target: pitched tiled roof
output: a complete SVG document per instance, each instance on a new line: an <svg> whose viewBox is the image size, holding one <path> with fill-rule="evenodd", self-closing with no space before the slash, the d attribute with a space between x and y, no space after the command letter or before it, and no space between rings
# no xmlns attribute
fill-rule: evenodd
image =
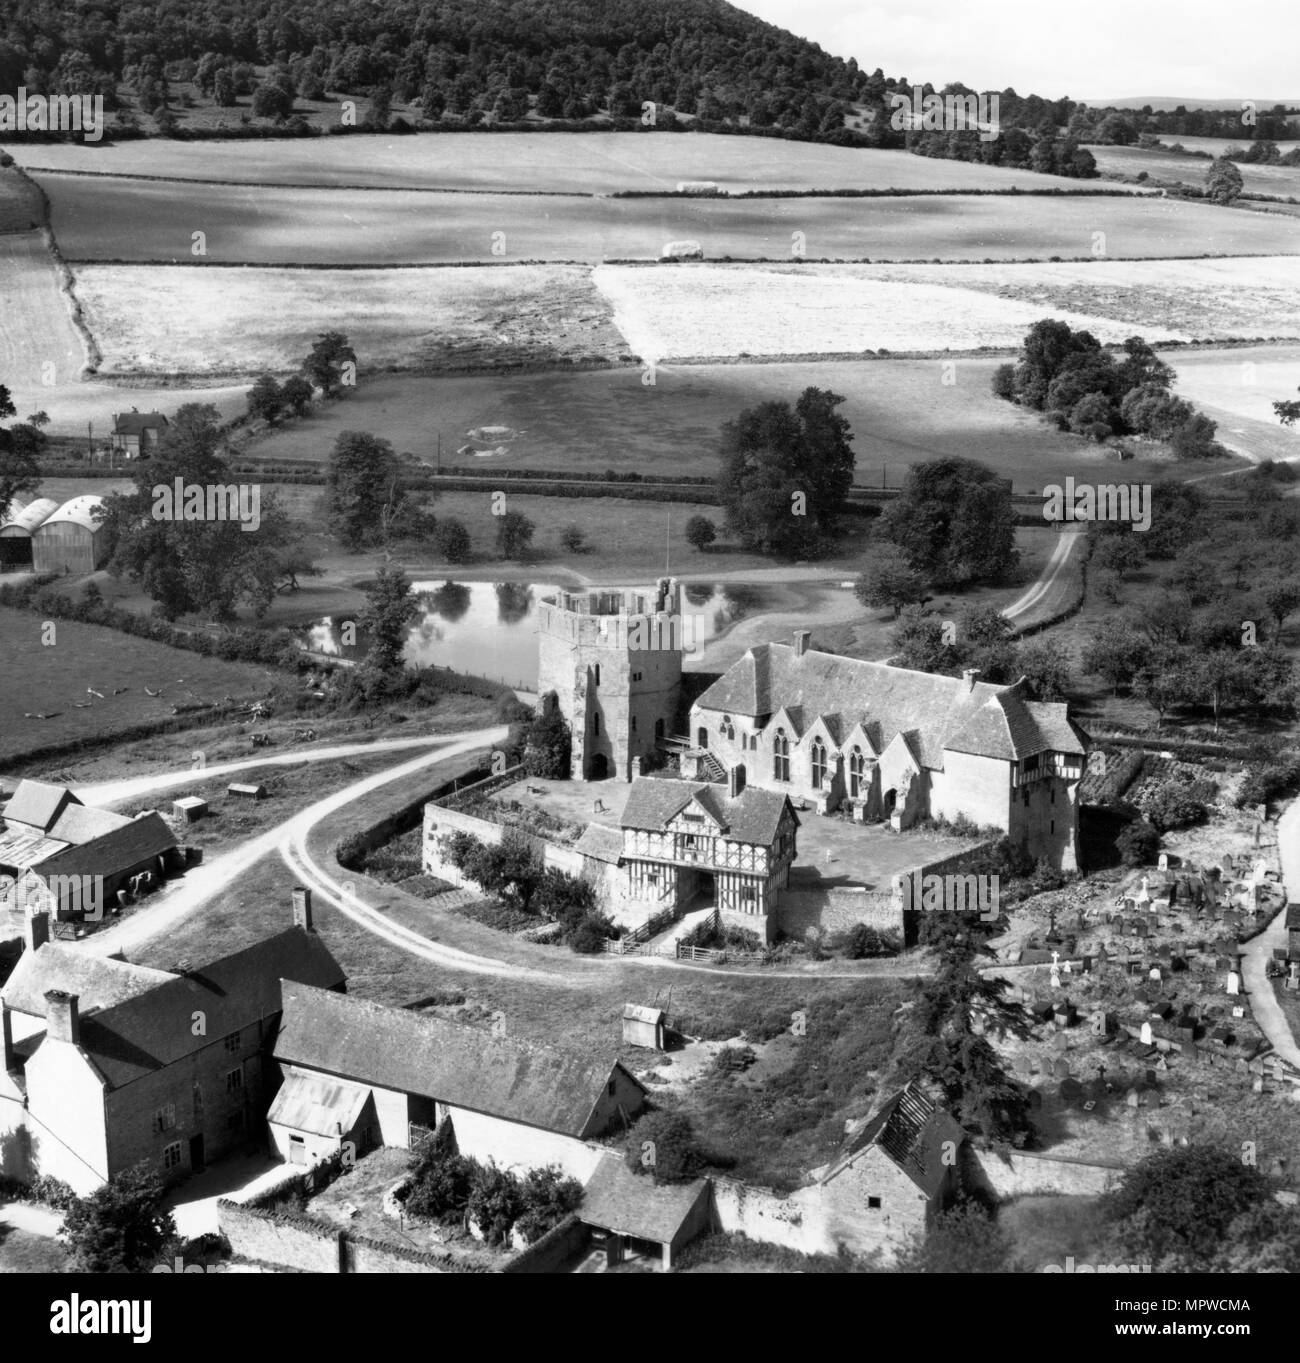
<svg viewBox="0 0 1300 1363"><path fill-rule="evenodd" d="M35 950L23 953L0 994L11 1009L34 1017L44 1017L47 1010L45 992L56 989L77 995L79 1012L83 1015L113 1007L177 978L169 973L115 959L89 955L83 947L48 941Z"/></svg>
<svg viewBox="0 0 1300 1363"><path fill-rule="evenodd" d="M604 825L591 823L574 845L574 850L588 857L611 864L617 864L622 857L622 835L621 830Z"/></svg>
<svg viewBox="0 0 1300 1363"><path fill-rule="evenodd" d="M177 845L176 837L158 813L151 812L79 846L71 846L46 858L32 867L39 875L95 875L107 877L115 875L163 854Z"/></svg>
<svg viewBox="0 0 1300 1363"><path fill-rule="evenodd" d="M73 845L84 844L127 825L132 821L126 816L108 810L72 803L65 808L49 832L51 836Z"/></svg>
<svg viewBox="0 0 1300 1363"><path fill-rule="evenodd" d="M583 1192L583 1201L577 1216L585 1224L661 1244L671 1243L707 1189L706 1181L701 1178L685 1184L658 1184L651 1175L633 1173L618 1154L608 1153L602 1156Z"/></svg>
<svg viewBox="0 0 1300 1363"><path fill-rule="evenodd" d="M161 413L156 411L144 413L135 411L128 413L114 415L114 434L123 435L139 435L146 429L154 427L164 427L168 425L167 418Z"/></svg>
<svg viewBox="0 0 1300 1363"><path fill-rule="evenodd" d="M1288 931L1296 930L1300 932L1300 899L1288 905L1285 926Z"/></svg>
<svg viewBox="0 0 1300 1363"><path fill-rule="evenodd" d="M712 784L665 778L646 777L634 781L621 817L623 827L659 832L682 810L694 800L724 829L723 834L729 841L767 846L774 840L783 814L789 807L787 796L755 786L746 787L736 799L728 799L723 788ZM798 819L790 808L790 818Z"/></svg>
<svg viewBox="0 0 1300 1363"><path fill-rule="evenodd" d="M420 1095L455 1106L577 1137L583 1134L617 1064L613 1057L574 1053L494 1035L478 1028L285 982L282 1026L274 1048L275 1059L359 1082Z"/></svg>
<svg viewBox="0 0 1300 1363"><path fill-rule="evenodd" d="M27 779L21 780L4 810L4 817L7 823L24 823L48 833L68 804L80 805L80 801L69 788Z"/></svg>
<svg viewBox="0 0 1300 1363"><path fill-rule="evenodd" d="M84 1018L81 1027L81 1049L94 1061L110 1088L120 1087L177 1061L232 1032L281 1012L281 979L295 979L327 989L344 984L343 971L317 935L295 925L252 946L183 975L170 975L154 988ZM192 1027L195 1012L205 1015L204 1035L196 1036ZM77 992L56 981L51 987Z"/></svg>
<svg viewBox="0 0 1300 1363"><path fill-rule="evenodd" d="M944 748L1013 761L1047 749L1082 753L1082 733L1068 719L1066 707L1026 701L1023 683L1005 687L808 650L801 655L790 645L768 644L752 649L701 695L696 704L710 711L766 718L783 709L799 715L799 733L823 716L836 726L831 732L846 733L857 723L875 726L884 747L899 733L917 735L909 744L924 767L942 769Z"/></svg>
<svg viewBox="0 0 1300 1363"><path fill-rule="evenodd" d="M286 1077L271 1106L267 1119L269 1123L312 1134L332 1137L341 1132L346 1135L354 1128L370 1095L368 1088L329 1078L292 1073Z"/></svg>
<svg viewBox="0 0 1300 1363"><path fill-rule="evenodd" d="M910 1084L890 1098L856 1135L822 1179L827 1182L851 1164L868 1146L875 1145L930 1198L940 1191L948 1167L943 1161L945 1143L952 1142L956 1148L965 1138L965 1133L947 1111L939 1108L914 1085Z"/></svg>

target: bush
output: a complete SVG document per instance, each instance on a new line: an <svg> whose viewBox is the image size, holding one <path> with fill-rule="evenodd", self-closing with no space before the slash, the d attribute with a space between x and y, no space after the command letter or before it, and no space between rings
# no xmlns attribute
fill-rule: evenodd
<svg viewBox="0 0 1300 1363"><path fill-rule="evenodd" d="M1204 800L1204 783L1195 783L1172 776L1141 796L1139 803L1144 815L1153 828L1160 832L1187 827L1203 822L1207 812Z"/></svg>
<svg viewBox="0 0 1300 1363"><path fill-rule="evenodd" d="M864 923L858 923L849 931L845 944L845 955L854 960L895 954L900 948L896 935L882 931Z"/></svg>
<svg viewBox="0 0 1300 1363"><path fill-rule="evenodd" d="M463 564L468 562L471 556L471 543L469 532L462 521L449 517L439 520L434 535L434 545L441 557L451 564Z"/></svg>
<svg viewBox="0 0 1300 1363"><path fill-rule="evenodd" d="M1138 820L1129 824L1121 831L1116 840L1116 845L1120 853L1123 864L1127 866L1137 866L1148 865L1155 860L1159 849L1160 838L1158 830L1150 823L1144 820Z"/></svg>
<svg viewBox="0 0 1300 1363"><path fill-rule="evenodd" d="M571 524L563 528L560 535L560 542L563 549L567 552L576 554L588 552L590 548L585 532L577 524Z"/></svg>
<svg viewBox="0 0 1300 1363"><path fill-rule="evenodd" d="M516 1223L517 1228L530 1242L540 1238L580 1206L582 1199L582 1187L575 1179L565 1176L559 1168L551 1167L530 1170L521 1182L522 1213Z"/></svg>
<svg viewBox="0 0 1300 1363"><path fill-rule="evenodd" d="M697 1139L689 1118L679 1112L655 1110L644 1115L630 1131L626 1146L627 1166L634 1174L650 1174L658 1183L674 1183L689 1182L698 1176L706 1165L707 1156Z"/></svg>
<svg viewBox="0 0 1300 1363"><path fill-rule="evenodd" d="M405 1209L413 1216L434 1220L463 1216L469 1200L476 1166L474 1162L459 1155L450 1123L445 1123L417 1149L410 1168L414 1178L405 1200Z"/></svg>

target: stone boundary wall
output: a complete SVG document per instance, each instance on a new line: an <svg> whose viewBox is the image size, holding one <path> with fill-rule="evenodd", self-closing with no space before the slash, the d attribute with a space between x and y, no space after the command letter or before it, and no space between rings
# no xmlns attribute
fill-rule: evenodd
<svg viewBox="0 0 1300 1363"><path fill-rule="evenodd" d="M816 928L829 933L845 933L860 922L883 931L903 932L903 918L893 892L851 887L835 887L823 890L791 888L781 893L776 911L778 926L789 937L808 938Z"/></svg>
<svg viewBox="0 0 1300 1363"><path fill-rule="evenodd" d="M505 1264L500 1271L507 1274L530 1273L552 1273L573 1258L590 1241L590 1230L575 1214L571 1214L526 1249L522 1250Z"/></svg>
<svg viewBox="0 0 1300 1363"><path fill-rule="evenodd" d="M1051 1193L1081 1195L1098 1195L1117 1185L1129 1167L1118 1162L1091 1162L1065 1157L1020 1151L999 1151L971 1147L968 1151L969 1167L976 1180L1001 1200L1036 1193Z"/></svg>
<svg viewBox="0 0 1300 1363"><path fill-rule="evenodd" d="M541 858L545 866L575 877L586 876L607 892L605 876L588 875L588 859L574 848L552 843L538 836L511 829L507 825L432 803L424 805L423 862L425 871L457 886L475 888L475 884L443 856L438 845L441 839L461 830L486 845L500 845L508 832L531 847Z"/></svg>

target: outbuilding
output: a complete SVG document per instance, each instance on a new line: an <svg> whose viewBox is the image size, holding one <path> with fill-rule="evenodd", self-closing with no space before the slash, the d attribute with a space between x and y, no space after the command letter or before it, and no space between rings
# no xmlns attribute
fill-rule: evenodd
<svg viewBox="0 0 1300 1363"><path fill-rule="evenodd" d="M0 571L31 568L33 560L33 534L49 516L58 511L60 505L49 497L32 500L14 498L0 524Z"/></svg>
<svg viewBox="0 0 1300 1363"><path fill-rule="evenodd" d="M103 519L104 501L98 496L86 494L66 502L46 518L32 536L32 563L37 573L54 573L84 576L99 570L108 559L110 550L108 531Z"/></svg>
<svg viewBox="0 0 1300 1363"><path fill-rule="evenodd" d="M628 1003L625 1007L623 1015L623 1041L625 1045L634 1045L660 1051L664 1049L666 1014L662 1009Z"/></svg>

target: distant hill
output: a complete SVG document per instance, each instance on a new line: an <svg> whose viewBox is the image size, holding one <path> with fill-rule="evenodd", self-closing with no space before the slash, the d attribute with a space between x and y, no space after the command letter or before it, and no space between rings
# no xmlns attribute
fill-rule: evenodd
<svg viewBox="0 0 1300 1363"><path fill-rule="evenodd" d="M1136 96L1132 97L1101 99L1086 99L1079 101L1094 109L1110 108L1125 110L1139 110L1148 106L1155 112L1171 112L1180 107L1188 109L1202 109L1214 111L1237 111L1241 109L1242 100L1221 100L1187 97ZM1254 104L1261 110L1270 110L1279 105L1289 110L1300 109L1300 100L1253 99Z"/></svg>

